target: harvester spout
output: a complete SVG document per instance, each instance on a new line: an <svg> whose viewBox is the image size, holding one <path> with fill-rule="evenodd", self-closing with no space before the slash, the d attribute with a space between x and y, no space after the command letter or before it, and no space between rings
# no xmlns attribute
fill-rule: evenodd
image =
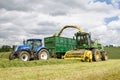
<svg viewBox="0 0 120 80"><path fill-rule="evenodd" d="M81 27L77 26L68 25L68 26L63 27L58 34L54 34L53 36L57 36L60 37L64 29L69 28L74 28L78 29L79 32L84 32L84 31Z"/></svg>

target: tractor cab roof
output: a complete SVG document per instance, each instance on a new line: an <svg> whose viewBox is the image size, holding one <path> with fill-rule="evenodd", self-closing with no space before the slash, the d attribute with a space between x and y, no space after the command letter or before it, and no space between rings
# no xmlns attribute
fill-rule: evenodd
<svg viewBox="0 0 120 80"><path fill-rule="evenodd" d="M42 41L42 39L27 39L27 41Z"/></svg>

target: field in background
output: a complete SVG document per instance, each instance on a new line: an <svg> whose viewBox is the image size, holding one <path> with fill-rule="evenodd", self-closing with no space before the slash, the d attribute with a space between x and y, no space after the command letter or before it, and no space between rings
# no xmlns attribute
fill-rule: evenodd
<svg viewBox="0 0 120 80"><path fill-rule="evenodd" d="M93 63L86 62L82 62L78 60L71 60L55 59L51 59L44 61L46 60L36 60L24 62L18 59L10 61L8 58L9 54L9 52L5 53L0 53L0 80L120 80L120 52L120 48L110 47L111 48L107 47L108 48L105 48L108 53L109 57L109 60L107 61L91 62Z"/></svg>
<svg viewBox="0 0 120 80"><path fill-rule="evenodd" d="M105 47L105 49L108 53L109 59L120 59L120 47Z"/></svg>

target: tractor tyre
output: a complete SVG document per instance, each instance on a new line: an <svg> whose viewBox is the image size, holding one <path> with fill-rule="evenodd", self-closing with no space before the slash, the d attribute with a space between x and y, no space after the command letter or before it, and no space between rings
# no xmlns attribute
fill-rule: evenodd
<svg viewBox="0 0 120 80"><path fill-rule="evenodd" d="M11 60L15 59L15 55L12 53L10 53L9 58L9 60Z"/></svg>
<svg viewBox="0 0 120 80"><path fill-rule="evenodd" d="M107 51L106 53L105 51L101 53L101 60L104 61L108 60L108 56Z"/></svg>
<svg viewBox="0 0 120 80"><path fill-rule="evenodd" d="M92 60L96 62L100 60L100 51L97 49L93 49L92 52Z"/></svg>
<svg viewBox="0 0 120 80"><path fill-rule="evenodd" d="M30 54L26 51L21 51L19 54L19 59L21 59L23 61L29 61L30 59Z"/></svg>
<svg viewBox="0 0 120 80"><path fill-rule="evenodd" d="M48 50L44 49L41 49L38 54L38 58L39 60L43 59L44 60L48 60L49 58L49 54Z"/></svg>

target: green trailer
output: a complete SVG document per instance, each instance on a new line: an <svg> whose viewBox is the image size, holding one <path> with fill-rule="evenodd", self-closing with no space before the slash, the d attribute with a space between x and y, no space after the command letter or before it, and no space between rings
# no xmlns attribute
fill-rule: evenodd
<svg viewBox="0 0 120 80"><path fill-rule="evenodd" d="M75 39L62 37L56 36L51 36L53 37L48 37L44 38L44 43L46 47L47 47L51 57L55 57L60 58L66 53L66 51L73 49L75 49L76 40Z"/></svg>

